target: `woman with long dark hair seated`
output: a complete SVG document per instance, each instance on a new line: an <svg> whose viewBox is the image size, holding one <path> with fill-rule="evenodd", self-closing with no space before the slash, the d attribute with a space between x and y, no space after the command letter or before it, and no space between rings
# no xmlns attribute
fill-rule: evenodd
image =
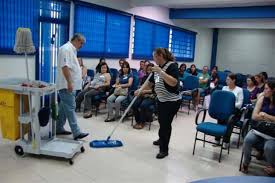
<svg viewBox="0 0 275 183"><path fill-rule="evenodd" d="M149 118L152 118L153 111L150 111L148 107L155 104L155 99L156 95L153 89L148 89L146 90L142 90L140 95L135 102L132 107L135 118L136 123L133 127L136 129L142 129L144 126L146 121L147 122L151 121L153 120ZM145 69L146 73L146 75L142 78L141 85L146 81L146 80L152 71L152 67L155 65L151 63L150 64L149 63ZM134 94L137 96L139 92L139 90L136 90Z"/></svg>
<svg viewBox="0 0 275 183"><path fill-rule="evenodd" d="M110 85L111 75L110 77L109 69L107 63L103 62L105 63L101 63L100 68L101 72L96 74L94 77L94 79L86 86L84 90L79 93L76 98L76 109L80 109L82 101L84 100L84 113L83 117L85 118L89 118L92 117L92 112L93 98L101 93L106 92Z"/></svg>
<svg viewBox="0 0 275 183"><path fill-rule="evenodd" d="M108 116L106 120L105 118L105 122L110 122L114 121L119 118L119 114L121 103L122 101L126 99L128 94L128 90L132 85L133 81L133 77L132 75L130 66L128 62L126 61L125 60L122 64L122 69L120 73L119 71L119 76L116 81L116 83L113 87L115 88L114 93L107 98L107 102ZM115 116L113 113L113 108L115 108Z"/></svg>
<svg viewBox="0 0 275 183"><path fill-rule="evenodd" d="M259 145L263 145L263 151L265 158L269 164L264 170L268 175L275 176L275 134L267 134L267 131L275 131L275 80L269 80L265 85L264 94L258 98L257 102L252 115L252 129L245 137L243 146L244 160L242 166L242 170L244 173L248 173L248 167L251 159L251 155L252 147L255 147ZM255 124L259 123L269 122L270 124L268 128L273 128L268 130L264 130L261 128L256 128Z"/></svg>

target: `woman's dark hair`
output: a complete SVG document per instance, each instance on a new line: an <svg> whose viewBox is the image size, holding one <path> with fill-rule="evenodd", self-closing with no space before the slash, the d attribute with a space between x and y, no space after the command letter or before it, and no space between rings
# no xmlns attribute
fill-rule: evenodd
<svg viewBox="0 0 275 183"><path fill-rule="evenodd" d="M197 71L195 63L194 65L193 63L190 67L190 73L190 74L195 75L197 75ZM193 73L191 68L194 67L195 67L195 71Z"/></svg>
<svg viewBox="0 0 275 183"><path fill-rule="evenodd" d="M104 60L105 62L105 57L104 59L102 56L99 60L99 62L96 67L96 73L101 73L101 67L102 63L106 63L104 62L101 62Z"/></svg>
<svg viewBox="0 0 275 183"><path fill-rule="evenodd" d="M106 65L107 69L107 73L110 73L109 68L106 62L104 62L100 64L100 69L99 73L101 73L101 70L102 66Z"/></svg>
<svg viewBox="0 0 275 183"><path fill-rule="evenodd" d="M218 66L213 66L211 70L211 72L214 68L217 72L218 70Z"/></svg>
<svg viewBox="0 0 275 183"><path fill-rule="evenodd" d="M231 72L228 76L231 80L235 80L235 85L236 83L237 78L236 74L232 73Z"/></svg>
<svg viewBox="0 0 275 183"><path fill-rule="evenodd" d="M126 67L128 68L128 73L127 73L128 75L131 71L131 69L129 63L126 61L124 61L123 65L122 63L122 67L121 70L122 68L120 75L121 75L125 74L123 72L123 68Z"/></svg>
<svg viewBox="0 0 275 183"><path fill-rule="evenodd" d="M252 75L248 75L247 79L248 78L251 79L252 82L255 87L257 84L257 82L254 76Z"/></svg>
<svg viewBox="0 0 275 183"><path fill-rule="evenodd" d="M154 54L161 55L162 55L165 61L175 61L175 58L171 52L166 48L156 48L154 52Z"/></svg>
<svg viewBox="0 0 275 183"><path fill-rule="evenodd" d="M185 65L184 63L180 65L179 70L183 67L185 67L185 71L187 67L186 64Z"/></svg>
<svg viewBox="0 0 275 183"><path fill-rule="evenodd" d="M271 78L267 80L266 85L268 85L268 86L272 91L272 96L271 103L274 108L275 106L275 79L273 78Z"/></svg>
<svg viewBox="0 0 275 183"><path fill-rule="evenodd" d="M267 80L268 78L268 76L267 72L261 72L260 74L262 75L264 80Z"/></svg>

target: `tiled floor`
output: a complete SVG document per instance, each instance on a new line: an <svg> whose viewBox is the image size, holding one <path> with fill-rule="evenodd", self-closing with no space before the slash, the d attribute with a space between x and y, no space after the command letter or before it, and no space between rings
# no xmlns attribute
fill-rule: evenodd
<svg viewBox="0 0 275 183"><path fill-rule="evenodd" d="M147 125L144 130L136 130L132 128L129 120L120 125L112 139L120 139L125 145L119 148L93 149L89 147L89 141L97 139L105 139L117 122L111 123L104 123L105 114L100 114L96 117L89 119L83 119L79 113L79 123L83 131L91 133L89 137L85 139L85 146L86 150L84 154L80 154L75 158L73 167L68 162L53 158L29 155L22 157L18 157L14 152L14 142L1 139L0 150L0 183L24 182L61 183L65 182L68 183L74 182L81 183L137 183L170 183L189 182L195 180L213 177L243 175L238 170L241 152L233 143L229 156L226 152L223 153L222 162L218 163L219 148L212 147L209 143L203 149L202 144L198 141L195 156L192 155L192 151L195 132L195 126L194 122L195 114L193 111L190 115L180 112L173 122L173 130L171 139L169 156L161 161L154 158L159 149L152 145L152 141L157 139L158 125L156 120L153 124L150 132ZM252 168L252 173L258 175L262 174L261 167L256 165ZM235 137L232 141L236 141ZM70 136L65 138L71 138Z"/></svg>

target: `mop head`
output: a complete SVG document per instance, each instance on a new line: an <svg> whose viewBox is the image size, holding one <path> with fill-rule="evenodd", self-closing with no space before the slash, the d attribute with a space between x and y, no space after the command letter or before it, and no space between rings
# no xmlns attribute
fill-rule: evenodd
<svg viewBox="0 0 275 183"><path fill-rule="evenodd" d="M90 147L95 148L108 148L119 147L123 146L122 142L118 140L95 140L90 142Z"/></svg>
<svg viewBox="0 0 275 183"><path fill-rule="evenodd" d="M30 53L34 53L35 51L35 49L32 38L32 34L29 28L18 28L16 34L16 38L14 48L13 50L17 53L20 54L25 53L29 54Z"/></svg>

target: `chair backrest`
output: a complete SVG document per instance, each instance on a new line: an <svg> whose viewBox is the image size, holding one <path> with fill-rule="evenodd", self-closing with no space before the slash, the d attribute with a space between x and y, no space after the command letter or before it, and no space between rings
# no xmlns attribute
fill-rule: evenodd
<svg viewBox="0 0 275 183"><path fill-rule="evenodd" d="M139 85L139 82L138 73L136 69L134 69L136 70L132 69L133 81L131 88L130 86L130 91L137 90Z"/></svg>
<svg viewBox="0 0 275 183"><path fill-rule="evenodd" d="M92 79L94 76L94 70L92 69L87 69L87 76L91 77Z"/></svg>
<svg viewBox="0 0 275 183"><path fill-rule="evenodd" d="M186 90L192 90L198 88L199 88L199 81L198 77L191 75L190 75L186 77L184 81L184 86L182 87Z"/></svg>
<svg viewBox="0 0 275 183"><path fill-rule="evenodd" d="M138 73L137 69L133 68L131 68L132 73L134 74Z"/></svg>
<svg viewBox="0 0 275 183"><path fill-rule="evenodd" d="M208 112L209 112L209 114L212 118L221 120L225 120L229 119L230 115L234 113L235 107L235 96L232 92L220 90L217 90L213 92L211 96L211 99Z"/></svg>
<svg viewBox="0 0 275 183"><path fill-rule="evenodd" d="M110 85L112 86L114 83L115 85L116 79L118 76L118 70L114 68L110 68L109 71L110 71L111 79Z"/></svg>
<svg viewBox="0 0 275 183"><path fill-rule="evenodd" d="M243 95L244 99L243 100L243 106L242 104L243 107L248 104L251 104L250 97L250 92L246 89L243 88Z"/></svg>
<svg viewBox="0 0 275 183"><path fill-rule="evenodd" d="M217 73L219 77L219 81L218 84L224 86L226 85L226 79L228 75L228 73L226 72L218 71Z"/></svg>

